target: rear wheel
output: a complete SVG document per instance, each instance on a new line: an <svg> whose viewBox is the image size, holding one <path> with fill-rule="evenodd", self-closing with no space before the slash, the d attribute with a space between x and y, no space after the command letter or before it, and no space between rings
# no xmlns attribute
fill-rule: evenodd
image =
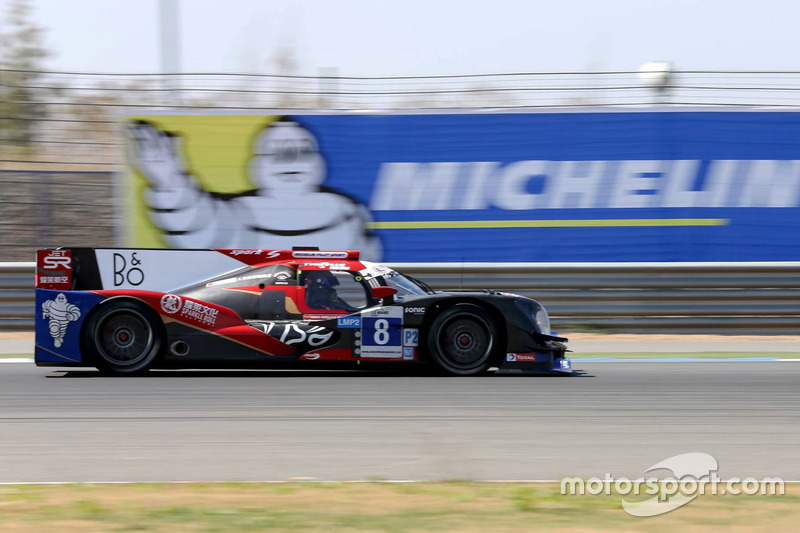
<svg viewBox="0 0 800 533"><path fill-rule="evenodd" d="M458 304L446 310L435 319L429 331L428 340L428 349L434 363L441 369L451 374L464 376L480 374L486 371L493 362L498 349L498 338L494 322L489 314L482 308L471 304Z"/></svg>
<svg viewBox="0 0 800 533"><path fill-rule="evenodd" d="M100 370L115 373L135 373L147 370L159 353L162 344L161 335L161 325L154 313L145 305L129 301L107 303L91 318L87 328L86 347L93 357L95 364Z"/></svg>

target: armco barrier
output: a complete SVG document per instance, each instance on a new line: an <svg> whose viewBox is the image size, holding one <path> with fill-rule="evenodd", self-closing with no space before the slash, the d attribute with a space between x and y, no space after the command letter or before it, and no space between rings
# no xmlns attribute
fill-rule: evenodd
<svg viewBox="0 0 800 533"><path fill-rule="evenodd" d="M532 297L544 304L550 312L554 328L559 331L598 331L626 333L800 334L800 263L600 263L584 264L568 263L516 264L468 263L392 264L394 268L423 280L436 289L465 289L492 288ZM28 330L33 328L34 310L32 283L34 271L34 263L0 263L0 330Z"/></svg>
<svg viewBox="0 0 800 533"><path fill-rule="evenodd" d="M771 263L618 263L464 264L394 264L397 269L424 280L437 289L493 288L532 297L544 304L552 317L553 327L558 330L651 333L789 334L800 334L800 262Z"/></svg>
<svg viewBox="0 0 800 533"><path fill-rule="evenodd" d="M0 262L0 330L33 330L34 308L34 297L33 290L35 262L20 262L16 263Z"/></svg>

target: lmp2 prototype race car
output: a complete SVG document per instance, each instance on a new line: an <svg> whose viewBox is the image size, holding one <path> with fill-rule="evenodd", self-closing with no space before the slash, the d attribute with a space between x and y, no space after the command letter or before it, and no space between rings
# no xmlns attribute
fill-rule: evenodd
<svg viewBox="0 0 800 533"><path fill-rule="evenodd" d="M572 373L570 362L565 356L567 339L552 335L546 310L532 299L494 290L436 292L422 282L381 265L359 260L359 252L349 251L231 249L197 250L61 248L37 251L35 361L38 366L93 366L110 373L137 373L152 368L181 368L298 366L371 362L417 362L433 364L441 372L458 375L477 375L496 367L500 373Z"/></svg>

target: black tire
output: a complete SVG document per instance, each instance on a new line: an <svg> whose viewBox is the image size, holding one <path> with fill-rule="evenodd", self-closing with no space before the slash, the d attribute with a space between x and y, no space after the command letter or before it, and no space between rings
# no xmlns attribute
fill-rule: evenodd
<svg viewBox="0 0 800 533"><path fill-rule="evenodd" d="M486 372L495 360L499 349L499 341L494 320L483 308L472 304L457 304L445 310L434 320L428 334L428 348L431 359L440 369L450 374L464 376L477 375Z"/></svg>
<svg viewBox="0 0 800 533"><path fill-rule="evenodd" d="M147 370L159 354L162 346L162 325L157 315L146 305L131 301L109 302L102 305L90 319L85 330L84 349L91 356L96 367L103 372L129 374L143 372Z"/></svg>

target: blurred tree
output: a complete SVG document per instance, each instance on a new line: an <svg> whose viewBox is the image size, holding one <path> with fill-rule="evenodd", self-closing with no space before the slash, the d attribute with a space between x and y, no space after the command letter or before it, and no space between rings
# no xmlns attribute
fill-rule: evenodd
<svg viewBox="0 0 800 533"><path fill-rule="evenodd" d="M13 0L7 10L4 27L0 29L0 137L3 141L29 148L35 139L39 121L45 117L47 112L46 106L39 101L43 90L38 88L42 75L43 61L49 54L43 44L43 30L31 20L32 7L30 0Z"/></svg>
<svg viewBox="0 0 800 533"><path fill-rule="evenodd" d="M401 109L432 109L445 108L468 109L483 109L513 107L520 105L514 95L497 87L487 84L471 84L455 88L455 92L449 92L450 88L428 85L409 86L403 89L412 92L416 89L420 93L400 97L395 106Z"/></svg>
<svg viewBox="0 0 800 533"><path fill-rule="evenodd" d="M284 45L278 47L271 56L271 62L274 74L285 78L273 78L270 88L279 92L275 97L273 105L276 109L312 109L317 108L317 97L311 94L318 89L314 80L305 80L297 77L299 63L297 55L296 45Z"/></svg>

